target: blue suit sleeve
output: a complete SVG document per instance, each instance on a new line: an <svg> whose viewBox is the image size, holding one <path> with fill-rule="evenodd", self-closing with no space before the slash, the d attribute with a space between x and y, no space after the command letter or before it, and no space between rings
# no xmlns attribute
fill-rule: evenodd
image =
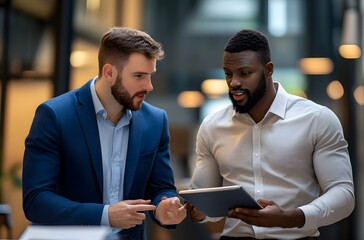
<svg viewBox="0 0 364 240"><path fill-rule="evenodd" d="M25 145L26 149L24 154L22 182L23 184L23 207L26 218L35 224L54 225L100 225L101 218L104 207L103 203L96 203L96 201L87 201L83 188L70 190L62 185L64 174L67 174L62 151L64 147L63 142L71 141L69 139L63 140L63 133L61 129L59 117L52 107L47 104L43 104L38 107L28 136L25 141ZM72 176L70 181L76 183L83 177L81 172L79 175ZM79 196L79 199L74 199L66 196L74 196ZM70 191L79 192L78 195ZM72 111L72 109L67 109L67 111ZM72 159L76 163L76 159Z"/></svg>

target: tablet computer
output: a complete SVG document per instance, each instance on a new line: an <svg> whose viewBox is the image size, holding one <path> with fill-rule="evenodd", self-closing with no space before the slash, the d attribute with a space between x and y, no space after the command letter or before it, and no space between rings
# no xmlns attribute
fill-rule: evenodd
<svg viewBox="0 0 364 240"><path fill-rule="evenodd" d="M200 211L210 217L223 217L228 215L228 211L235 208L240 207L246 208L261 209L262 207L245 191L241 185L235 185L233 186L229 186L208 188L204 188L184 190L179 190L179 195L187 202L193 205Z"/></svg>

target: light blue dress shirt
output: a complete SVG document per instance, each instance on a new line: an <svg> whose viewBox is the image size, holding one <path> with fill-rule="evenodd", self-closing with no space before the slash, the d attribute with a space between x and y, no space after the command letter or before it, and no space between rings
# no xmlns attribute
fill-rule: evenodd
<svg viewBox="0 0 364 240"><path fill-rule="evenodd" d="M99 99L96 93L95 88L96 76L90 86L92 97L96 113L99 132L102 156L103 176L103 203L106 204L103 211L102 219L100 224L110 226L108 215L108 211L109 205L123 200L123 188L124 176L128 142L129 138L129 124L132 117L132 112L128 109L116 125L107 119L107 113Z"/></svg>

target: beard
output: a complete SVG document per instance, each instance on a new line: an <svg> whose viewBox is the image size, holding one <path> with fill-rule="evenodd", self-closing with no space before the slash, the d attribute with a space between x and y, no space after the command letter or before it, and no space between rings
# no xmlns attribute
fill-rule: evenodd
<svg viewBox="0 0 364 240"><path fill-rule="evenodd" d="M133 111L139 110L141 107L141 103L137 105L134 105L133 101L134 97L138 94L146 94L146 92L138 92L133 96L129 93L122 83L122 79L121 79L120 75L118 75L114 85L111 88L111 92L117 102L125 108L123 109L129 109Z"/></svg>
<svg viewBox="0 0 364 240"><path fill-rule="evenodd" d="M233 95L230 91L229 93L229 97L233 105L234 110L239 113L246 113L250 111L259 101L261 99L262 99L266 91L267 86L266 82L266 78L263 72L262 72L260 80L256 90L253 92L247 89L243 88L234 88L229 90L233 90L243 90L247 96L248 100L247 101L244 105L240 105L237 101L234 100Z"/></svg>

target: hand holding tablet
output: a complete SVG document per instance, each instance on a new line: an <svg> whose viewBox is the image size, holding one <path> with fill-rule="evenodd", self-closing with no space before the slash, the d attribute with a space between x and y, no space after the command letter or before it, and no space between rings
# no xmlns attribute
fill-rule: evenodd
<svg viewBox="0 0 364 240"><path fill-rule="evenodd" d="M241 185L235 185L233 186L229 186L209 188L201 188L197 189L183 190L179 191L179 195L187 202L193 205L198 209L205 214L210 217L222 217L227 216L229 210L239 207L259 209L262 208L243 188Z"/></svg>

